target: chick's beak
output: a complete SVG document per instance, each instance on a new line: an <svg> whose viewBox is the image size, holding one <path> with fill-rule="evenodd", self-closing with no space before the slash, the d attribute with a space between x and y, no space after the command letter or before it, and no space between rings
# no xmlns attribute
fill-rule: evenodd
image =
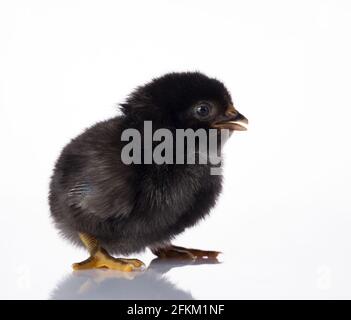
<svg viewBox="0 0 351 320"><path fill-rule="evenodd" d="M216 119L216 122L212 124L213 129L214 128L221 129L228 129L232 131L245 131L247 130L248 120L247 118L237 111L235 110L233 106L230 106L226 112L225 111L225 115L220 117Z"/></svg>

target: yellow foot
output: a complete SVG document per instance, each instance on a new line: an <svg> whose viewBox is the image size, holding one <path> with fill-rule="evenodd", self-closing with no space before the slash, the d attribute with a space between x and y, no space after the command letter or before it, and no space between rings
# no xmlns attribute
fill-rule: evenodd
<svg viewBox="0 0 351 320"><path fill-rule="evenodd" d="M221 254L221 252L217 251L208 251L196 249L190 249L171 245L166 247L154 249L152 251L154 254L160 258L169 258L190 259L194 260L197 259L216 259L219 254Z"/></svg>
<svg viewBox="0 0 351 320"><path fill-rule="evenodd" d="M115 258L109 255L106 250L101 248L95 253L90 257L88 259L78 263L74 263L72 266L74 270L84 270L91 269L104 268L126 272L130 272L136 269L143 267L145 265L140 260L134 259L129 259Z"/></svg>

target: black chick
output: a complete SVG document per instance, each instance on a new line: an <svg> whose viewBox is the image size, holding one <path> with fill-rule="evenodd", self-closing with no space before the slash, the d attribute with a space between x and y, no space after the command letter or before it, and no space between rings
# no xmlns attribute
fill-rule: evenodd
<svg viewBox="0 0 351 320"><path fill-rule="evenodd" d="M144 120L152 121L153 130L160 128L167 128L171 130L190 128L194 129L226 128L230 130L246 130L240 123L247 123L247 119L235 110L229 93L223 84L217 80L196 72L166 74L136 89L121 106L123 115L96 124L74 139L65 147L55 166L50 186L49 202L54 223L64 236L76 244L85 246L90 251L90 258L82 262L73 265L73 269L84 269L105 267L125 271L130 271L143 265L142 261L135 259L119 259L111 257L109 253L129 254L149 247L155 255L162 258L175 257L196 259L206 257L215 259L219 252L188 249L171 245L171 239L206 216L214 205L221 190L221 175L211 175L209 164L129 164L125 164L121 158L121 152L126 143L121 137L123 131L130 128L139 129L143 140ZM145 153L150 146L143 146L141 153Z"/></svg>

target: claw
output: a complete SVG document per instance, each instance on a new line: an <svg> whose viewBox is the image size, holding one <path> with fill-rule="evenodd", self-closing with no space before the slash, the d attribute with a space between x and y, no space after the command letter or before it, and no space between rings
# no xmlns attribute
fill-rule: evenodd
<svg viewBox="0 0 351 320"><path fill-rule="evenodd" d="M138 259L131 259L122 258L119 260L125 261L123 262L131 264L136 268L145 268L145 265L142 261Z"/></svg>

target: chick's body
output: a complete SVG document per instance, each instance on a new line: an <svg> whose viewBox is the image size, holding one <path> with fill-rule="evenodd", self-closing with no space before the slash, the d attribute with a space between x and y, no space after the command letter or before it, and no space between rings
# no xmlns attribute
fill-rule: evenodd
<svg viewBox="0 0 351 320"><path fill-rule="evenodd" d="M221 176L210 175L210 168L204 165L200 166L181 164L170 165L166 164L157 166L144 164L134 165L125 165L121 160L122 143L120 138L123 126L123 117L118 117L104 122L101 122L90 128L66 146L57 162L51 184L50 203L52 215L57 226L65 236L80 245L78 232L84 232L92 235L97 238L106 249L111 252L127 254L139 251L146 247L166 243L174 236L195 223L208 213L221 189Z"/></svg>

